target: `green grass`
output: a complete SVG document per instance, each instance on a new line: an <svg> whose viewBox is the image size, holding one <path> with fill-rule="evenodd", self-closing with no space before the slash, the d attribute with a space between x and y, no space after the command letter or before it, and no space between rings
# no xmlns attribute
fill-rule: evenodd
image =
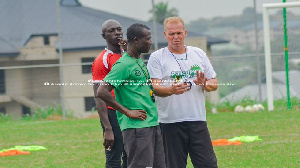
<svg viewBox="0 0 300 168"><path fill-rule="evenodd" d="M244 143L239 146L215 146L214 149L217 156L219 167L242 167L300 167L300 130L299 126L300 120L300 109L295 109L291 110L283 110L270 112L244 113L235 114L232 112L213 114L208 114L207 118L212 140L221 139L227 139L235 136L250 135L257 135L264 140L251 143ZM105 160L104 149L102 145L102 134L100 125L98 119L93 119L77 120L76 119L63 121L21 121L10 121L0 122L0 150L10 148L19 145L40 145L45 147L49 150L43 151L35 151L28 155L0 157L0 168L27 167L57 167L62 168L67 167L84 168L97 167L104 168ZM193 168L189 160L188 168Z"/></svg>

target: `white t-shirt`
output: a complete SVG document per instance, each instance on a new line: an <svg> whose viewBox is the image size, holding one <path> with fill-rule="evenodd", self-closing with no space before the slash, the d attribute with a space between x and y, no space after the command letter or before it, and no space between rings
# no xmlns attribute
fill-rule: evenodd
<svg viewBox="0 0 300 168"><path fill-rule="evenodd" d="M156 51L151 54L147 66L151 78L156 78L162 80L162 85L170 86L174 82L175 78L181 82L188 81L192 83L191 89L183 94L179 95L173 95L166 97L160 97L156 96L157 104L158 108L159 122L162 123L171 123L187 121L206 121L205 98L204 93L201 86L195 85L193 81L196 77L196 71L203 71L207 79L211 79L216 77L216 74L205 52L197 47L187 46L187 52L183 54L175 54L170 51L167 47L160 49Z"/></svg>

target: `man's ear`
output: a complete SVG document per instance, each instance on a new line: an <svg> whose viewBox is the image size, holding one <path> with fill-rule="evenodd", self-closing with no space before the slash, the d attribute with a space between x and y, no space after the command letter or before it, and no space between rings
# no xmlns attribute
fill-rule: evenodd
<svg viewBox="0 0 300 168"><path fill-rule="evenodd" d="M138 42L138 38L136 37L134 37L133 41L136 42Z"/></svg>
<svg viewBox="0 0 300 168"><path fill-rule="evenodd" d="M166 36L166 32L164 30L164 34L163 32L165 39L167 39Z"/></svg>
<svg viewBox="0 0 300 168"><path fill-rule="evenodd" d="M106 38L105 37L105 33L101 33L101 35L105 40Z"/></svg>

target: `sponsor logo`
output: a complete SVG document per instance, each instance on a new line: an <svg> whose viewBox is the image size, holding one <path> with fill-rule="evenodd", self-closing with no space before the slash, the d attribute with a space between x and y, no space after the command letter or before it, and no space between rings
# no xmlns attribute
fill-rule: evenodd
<svg viewBox="0 0 300 168"><path fill-rule="evenodd" d="M136 76L141 76L141 72L139 70L135 70L135 72L134 72Z"/></svg>
<svg viewBox="0 0 300 168"><path fill-rule="evenodd" d="M171 78L173 79L177 79L175 80L180 81L180 79L186 79L196 77L196 72L198 71L202 71L202 68L198 65L194 65L192 66L191 66L190 70L186 71L172 71L171 74Z"/></svg>

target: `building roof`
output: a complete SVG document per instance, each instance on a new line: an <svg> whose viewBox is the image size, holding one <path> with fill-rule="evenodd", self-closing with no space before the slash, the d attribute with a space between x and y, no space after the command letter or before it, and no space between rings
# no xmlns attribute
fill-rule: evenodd
<svg viewBox="0 0 300 168"><path fill-rule="evenodd" d="M241 45L230 42L231 43L224 43L215 45L211 48L214 50L227 50L236 51L240 51L244 49L244 48L246 48Z"/></svg>
<svg viewBox="0 0 300 168"><path fill-rule="evenodd" d="M18 53L19 51L33 35L49 35L58 34L57 7L55 0L0 0L0 21L2 26L0 26L0 54L7 53ZM62 0L60 10L61 18L62 40L62 48L65 50L86 49L93 48L102 48L106 47L106 42L101 36L101 24L108 19L114 19L119 21L124 28L124 35L125 35L127 27L134 23L141 23L147 25L151 30L153 26L152 22L145 22L122 16L82 6L77 0ZM163 34L163 25L157 24L158 36L158 44L166 44L166 41L163 36L158 34ZM223 43L228 41L216 38L207 37L208 46L218 43ZM187 36L202 36L195 33L189 32ZM58 44L55 45L58 49Z"/></svg>
<svg viewBox="0 0 300 168"><path fill-rule="evenodd" d="M4 56L10 55L14 55L18 54L18 49L12 45L4 39L0 37L0 48L1 54L0 52L0 57L6 55Z"/></svg>

